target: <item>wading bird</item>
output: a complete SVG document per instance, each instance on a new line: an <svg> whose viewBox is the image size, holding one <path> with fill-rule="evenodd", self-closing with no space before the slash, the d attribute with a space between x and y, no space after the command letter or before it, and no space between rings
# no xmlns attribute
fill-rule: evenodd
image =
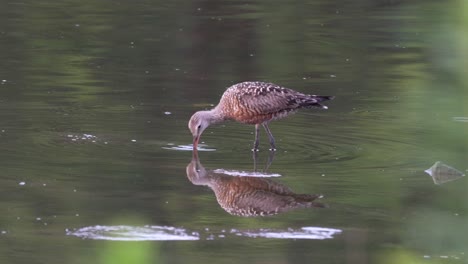
<svg viewBox="0 0 468 264"><path fill-rule="evenodd" d="M225 91L216 107L211 110L195 112L189 121L188 126L193 136L193 148L196 149L201 135L206 128L212 124L219 123L226 120L234 120L241 123L255 125L255 139L252 151L258 151L259 139L259 128L261 124L267 133L272 151L276 150L275 140L268 126L269 122L275 120L285 117L301 108L316 108L327 109L328 107L319 103L333 99L335 96L324 96L304 94L272 83L258 82L243 82L231 86Z"/></svg>

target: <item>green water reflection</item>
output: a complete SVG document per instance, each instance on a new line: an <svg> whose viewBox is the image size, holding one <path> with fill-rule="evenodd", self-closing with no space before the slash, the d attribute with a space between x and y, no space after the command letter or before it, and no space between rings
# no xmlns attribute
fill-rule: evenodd
<svg viewBox="0 0 468 264"><path fill-rule="evenodd" d="M438 160L466 174L468 155L468 78L465 72L468 65L468 4L465 0L441 1L321 1L305 2L159 1L117 2L95 1L0 1L0 197L0 263L206 263L305 263L465 263L468 241L466 237L468 204L466 177L437 186L424 171ZM224 89L234 83L248 80L269 81L304 92L335 95L328 111L305 111L290 118L271 124L279 149L268 171L282 175L278 181L298 193L322 193L329 208L297 210L270 217L244 218L230 215L220 208L210 188L196 186L187 180L185 169L192 153L174 148L192 142L186 121L195 111L215 105ZM83 239L66 235L68 230L98 225L150 225L180 227L189 230L285 230L311 226L335 228L344 231L333 239L323 240L251 238L242 236L217 240L124 242ZM204 167L251 172L253 163L250 151L253 127L232 123L207 129L203 139L208 150L200 154ZM261 152L258 159L267 160L268 152Z"/></svg>

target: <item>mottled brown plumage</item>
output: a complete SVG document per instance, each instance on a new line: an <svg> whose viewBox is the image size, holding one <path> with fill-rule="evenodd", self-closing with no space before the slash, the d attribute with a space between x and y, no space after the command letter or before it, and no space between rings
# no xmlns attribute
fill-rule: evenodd
<svg viewBox="0 0 468 264"><path fill-rule="evenodd" d="M205 185L212 189L220 206L227 212L233 215L246 217L275 215L275 214L287 212L294 209L319 207L320 208L327 207L327 205L316 201L314 201L322 196L315 194L296 194L288 187L282 184L267 178L249 177L245 176L241 177L229 176L224 174L206 170L202 165L198 159L197 150L194 150L194 154L192 160L187 166L186 171L188 179L195 185Z"/></svg>
<svg viewBox="0 0 468 264"><path fill-rule="evenodd" d="M268 126L268 122L285 117L301 108L317 108L328 109L321 102L333 99L333 96L328 96L308 95L270 83L260 82L242 82L229 87L224 93L216 107L208 111L197 111L191 118L188 125L194 137L193 146L196 149L200 137L203 131L211 124L218 123L227 120L234 120L241 123L255 125L255 140L253 150L258 150L258 137L260 124L264 127L269 137L271 150L276 150L275 141Z"/></svg>

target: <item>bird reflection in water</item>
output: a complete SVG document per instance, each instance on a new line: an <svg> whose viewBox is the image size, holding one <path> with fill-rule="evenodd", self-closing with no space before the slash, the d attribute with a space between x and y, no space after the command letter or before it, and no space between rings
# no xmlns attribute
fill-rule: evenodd
<svg viewBox="0 0 468 264"><path fill-rule="evenodd" d="M187 166L186 171L188 179L195 185L204 185L210 187L214 192L219 205L227 212L232 215L247 217L273 215L290 211L295 209L316 207L323 208L328 205L315 201L322 195L312 194L295 194L289 187L265 177L236 176L232 176L205 169L199 160L197 151L194 150L192 160Z"/></svg>
<svg viewBox="0 0 468 264"><path fill-rule="evenodd" d="M275 154L276 152L272 151L274 152L270 152L268 156L268 159L264 167L263 171L267 171L271 165L274 159ZM257 172L258 156L258 152L256 151L253 152L254 171L255 172Z"/></svg>

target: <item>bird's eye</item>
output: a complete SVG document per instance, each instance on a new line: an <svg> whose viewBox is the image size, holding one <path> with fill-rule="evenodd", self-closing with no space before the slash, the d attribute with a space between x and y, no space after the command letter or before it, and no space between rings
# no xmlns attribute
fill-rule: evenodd
<svg viewBox="0 0 468 264"><path fill-rule="evenodd" d="M196 128L199 129L201 128L201 125L200 125Z"/></svg>

